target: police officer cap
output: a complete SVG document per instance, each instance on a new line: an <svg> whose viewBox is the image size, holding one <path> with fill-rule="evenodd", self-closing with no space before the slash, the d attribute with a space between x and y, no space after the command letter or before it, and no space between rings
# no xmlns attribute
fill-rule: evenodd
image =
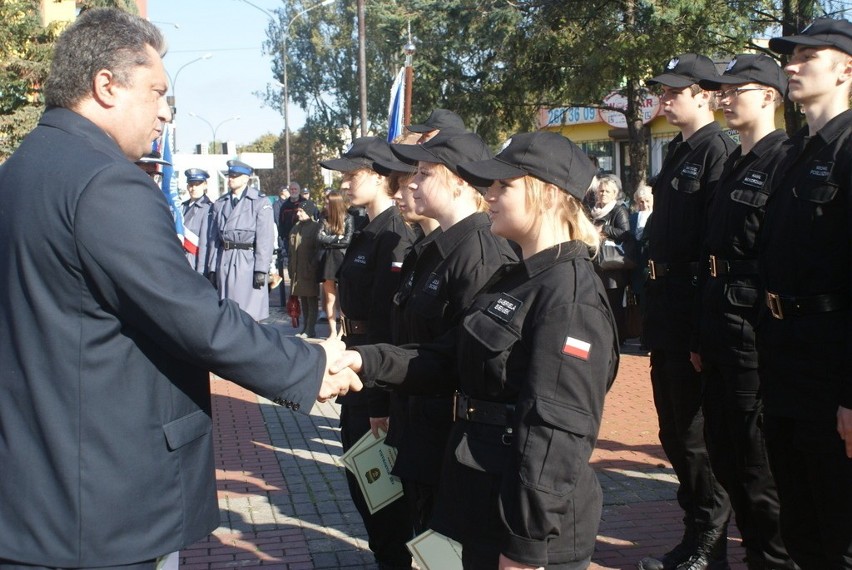
<svg viewBox="0 0 852 570"><path fill-rule="evenodd" d="M254 170L251 166L244 162L234 159L227 161L228 171L229 174L251 175Z"/></svg>
<svg viewBox="0 0 852 570"><path fill-rule="evenodd" d="M319 165L329 170L348 172L365 168L372 170L386 176L389 172L375 161L379 160L383 163L392 163L396 161L387 141L378 137L360 137L355 140L340 158L321 161Z"/></svg>
<svg viewBox="0 0 852 570"><path fill-rule="evenodd" d="M852 56L852 23L845 19L818 18L797 35L772 38L769 42L769 49L781 54L792 54L797 45L815 47L831 47Z"/></svg>
<svg viewBox="0 0 852 570"><path fill-rule="evenodd" d="M656 76L646 81L647 85L659 84L676 89L684 88L697 83L701 80L716 80L719 76L714 64L707 56L691 53L685 53L672 58L667 64L662 74Z"/></svg>
<svg viewBox="0 0 852 570"><path fill-rule="evenodd" d="M446 130L465 131L466 129L463 119L457 114L449 110L438 108L433 110L428 118L421 124L417 124L408 126L408 131L419 133L425 133L435 130L448 131Z"/></svg>
<svg viewBox="0 0 852 570"><path fill-rule="evenodd" d="M471 132L465 132L459 133L442 131L437 136L422 144L411 145L401 144L391 144L391 151L401 160L410 164L415 164L419 162L426 162L442 164L458 175L458 164L484 160L494 157L493 154L479 136Z"/></svg>
<svg viewBox="0 0 852 570"><path fill-rule="evenodd" d="M516 134L505 143L503 149L492 159L458 165L460 174L465 180L490 181L511 179L530 175L552 184L580 200L585 196L597 171L592 162L584 152L567 138L554 132L539 131L537 132Z"/></svg>
<svg viewBox="0 0 852 570"><path fill-rule="evenodd" d="M197 168L191 168L183 172L188 182L201 182L206 180L209 178L209 174L204 170Z"/></svg>
<svg viewBox="0 0 852 570"><path fill-rule="evenodd" d="M145 155L135 162L137 165L152 164L156 164L170 166L172 165L167 161L162 159L160 152L156 151L153 151Z"/></svg>
<svg viewBox="0 0 852 570"><path fill-rule="evenodd" d="M775 88L783 95L786 91L788 82L787 77L780 65L771 57L765 54L739 54L729 63L724 73L714 80L702 80L698 83L703 89L712 90L719 90L725 85L731 85L751 83L755 83Z"/></svg>

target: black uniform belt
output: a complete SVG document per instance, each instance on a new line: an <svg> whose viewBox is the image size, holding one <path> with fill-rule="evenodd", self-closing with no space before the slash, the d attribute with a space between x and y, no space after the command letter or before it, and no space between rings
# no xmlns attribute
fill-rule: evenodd
<svg viewBox="0 0 852 570"><path fill-rule="evenodd" d="M234 242L226 240L223 240L223 249L228 250L232 249L253 250L254 248L254 243L242 243Z"/></svg>
<svg viewBox="0 0 852 570"><path fill-rule="evenodd" d="M722 275L756 275L758 272L758 262L755 260L729 260L721 259L711 254L708 261L709 263L709 272L712 277L718 277Z"/></svg>
<svg viewBox="0 0 852 570"><path fill-rule="evenodd" d="M345 317L341 319L343 335L345 336L358 335L366 335L369 331L369 322L362 320L352 320Z"/></svg>
<svg viewBox="0 0 852 570"><path fill-rule="evenodd" d="M466 395L456 391L454 398L454 420L463 419L471 422L502 426L510 426L515 406L510 404L473 399Z"/></svg>
<svg viewBox="0 0 852 570"><path fill-rule="evenodd" d="M849 305L848 297L839 293L817 295L804 297L797 297L787 296L775 293L766 292L766 303L773 317L779 319L847 309Z"/></svg>
<svg viewBox="0 0 852 570"><path fill-rule="evenodd" d="M696 277L698 269L698 262L656 262L653 260L648 260L649 278L653 280L668 276Z"/></svg>

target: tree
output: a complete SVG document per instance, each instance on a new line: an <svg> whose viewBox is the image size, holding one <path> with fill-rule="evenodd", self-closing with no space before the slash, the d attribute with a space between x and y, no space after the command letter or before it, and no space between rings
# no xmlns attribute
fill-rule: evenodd
<svg viewBox="0 0 852 570"><path fill-rule="evenodd" d="M28 132L34 128L43 109L43 101L40 90L48 74L52 47L58 28L54 24L44 29L39 18L39 4L37 0L5 0L0 3L0 20L3 24L0 28L0 163L9 156Z"/></svg>
<svg viewBox="0 0 852 570"><path fill-rule="evenodd" d="M291 134L291 179L311 189L313 197L319 197L323 182L319 162L329 152L321 153L321 146L309 121L301 130ZM285 162L284 140L283 135L275 135L270 133L261 136L249 145L239 147L238 152L268 152L274 155L275 168L271 170L260 170L258 174L263 191L268 194L277 195L279 188L287 186L286 175L283 166Z"/></svg>

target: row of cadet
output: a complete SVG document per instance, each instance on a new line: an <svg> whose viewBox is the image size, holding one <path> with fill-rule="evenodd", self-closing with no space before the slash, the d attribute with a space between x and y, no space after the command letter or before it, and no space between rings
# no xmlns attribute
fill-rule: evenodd
<svg viewBox="0 0 852 570"><path fill-rule="evenodd" d="M429 527L462 543L464 568L586 568L590 563L601 513L602 492L589 463L600 425L604 396L617 371L619 338L609 296L591 260L603 239L617 239L600 196L591 215L582 202L597 173L586 156L569 140L550 132L515 134L496 156L458 120L417 144L391 144L372 138L360 138L339 158L321 164L343 173L342 191L367 210L368 224L353 236L338 274L343 330L349 350L340 362L359 373L366 390L339 398L344 451L369 431L385 430L399 453L392 472L401 478L405 498L371 515L351 474L350 487L380 568L410 568L405 542ZM648 258L643 339L650 350L651 380L663 447L678 479L677 499L684 513L683 539L667 553L638 561L640 570L729 569L726 545L731 514L740 529L749 570L852 568L852 377L849 373L852 188L852 23L820 18L799 34L771 40L769 48L790 58L783 69L767 54L737 54L721 76L710 58L689 52L673 58L647 84L660 90L662 112L679 133L671 143L652 189L655 207L644 228ZM801 105L809 125L791 139L775 125L775 111L786 96ZM721 129L713 117L717 105L740 138L739 147Z"/></svg>

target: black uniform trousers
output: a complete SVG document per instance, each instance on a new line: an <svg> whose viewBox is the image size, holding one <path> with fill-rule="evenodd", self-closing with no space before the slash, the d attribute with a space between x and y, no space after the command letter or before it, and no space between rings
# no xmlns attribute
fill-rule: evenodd
<svg viewBox="0 0 852 570"><path fill-rule="evenodd" d="M116 566L116 565L104 567L103 566L74 568L73 570L156 570L159 559L153 559L149 561ZM29 565L16 562L9 562L0 558L0 570L69 570L66 568L53 567L34 565Z"/></svg>
<svg viewBox="0 0 852 570"><path fill-rule="evenodd" d="M651 353L651 378L660 431L659 436L662 446L676 474L679 484L677 495L678 503L684 511L684 524L699 533L722 529L726 524L730 515L730 505L726 494L713 475L704 435L704 418L702 410L703 386L701 375L694 370L687 351L676 351L653 349Z"/></svg>
<svg viewBox="0 0 852 570"><path fill-rule="evenodd" d="M775 478L782 507L780 515L782 537L789 553L803 570L840 570L852 569L852 459L846 457L844 445L836 430L835 422L830 419L823 421L799 419L767 415L765 419L765 432L771 468Z"/></svg>
<svg viewBox="0 0 852 570"><path fill-rule="evenodd" d="M759 395L760 381L757 369L731 365L721 365L705 358L702 363L702 372L705 385L704 406L706 441L716 479L728 493L749 562L758 567L793 570L797 567L790 559L780 535L778 493L770 470L762 428L763 416L763 404Z"/></svg>

